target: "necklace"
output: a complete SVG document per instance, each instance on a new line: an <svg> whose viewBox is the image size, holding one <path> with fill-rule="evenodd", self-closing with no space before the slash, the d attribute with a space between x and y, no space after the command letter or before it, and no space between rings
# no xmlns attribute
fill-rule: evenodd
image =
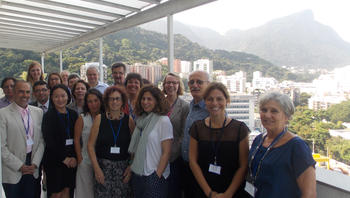
<svg viewBox="0 0 350 198"><path fill-rule="evenodd" d="M111 120L115 120L115 119L119 120L125 115L123 114L125 113L121 112L118 114L117 115L115 118L111 113L112 112L107 112L107 118Z"/></svg>

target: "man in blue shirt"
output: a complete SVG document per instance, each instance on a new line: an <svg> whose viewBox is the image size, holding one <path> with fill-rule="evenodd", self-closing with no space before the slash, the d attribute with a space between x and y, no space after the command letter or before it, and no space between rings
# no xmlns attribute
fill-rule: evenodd
<svg viewBox="0 0 350 198"><path fill-rule="evenodd" d="M209 73L202 71L195 71L190 74L188 84L193 99L190 104L190 109L186 120L183 140L182 145L182 156L184 160L184 169L183 174L184 192L185 198L190 198L195 197L193 189L199 187L193 175L189 166L189 146L190 136L189 131L192 125L195 121L204 119L209 116L209 114L206 108L205 103L203 99L203 95L205 90L209 83Z"/></svg>
<svg viewBox="0 0 350 198"><path fill-rule="evenodd" d="M90 88L94 88L98 90L103 94L105 90L108 86L108 85L102 82L98 81L99 73L97 67L93 66L89 66L86 72L87 80L88 78L88 83L90 86Z"/></svg>

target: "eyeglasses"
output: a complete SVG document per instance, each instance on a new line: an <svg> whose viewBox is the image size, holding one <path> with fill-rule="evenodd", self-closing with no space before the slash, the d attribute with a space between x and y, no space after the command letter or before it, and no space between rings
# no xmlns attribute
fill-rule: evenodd
<svg viewBox="0 0 350 198"><path fill-rule="evenodd" d="M165 84L170 85L171 84L176 85L180 82L172 81L169 81L165 82Z"/></svg>
<svg viewBox="0 0 350 198"><path fill-rule="evenodd" d="M191 80L187 83L190 85L193 85L195 83L199 85L201 85L205 82L209 82L208 81L196 80Z"/></svg>
<svg viewBox="0 0 350 198"><path fill-rule="evenodd" d="M49 89L43 88L45 89L37 89L33 92L39 93L40 92L45 92Z"/></svg>
<svg viewBox="0 0 350 198"><path fill-rule="evenodd" d="M109 101L114 101L112 102L117 101L117 102L121 101L121 97L109 97Z"/></svg>

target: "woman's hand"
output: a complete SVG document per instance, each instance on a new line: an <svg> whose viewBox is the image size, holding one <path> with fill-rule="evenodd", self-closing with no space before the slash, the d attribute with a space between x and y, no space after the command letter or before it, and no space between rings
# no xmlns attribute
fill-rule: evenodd
<svg viewBox="0 0 350 198"><path fill-rule="evenodd" d="M67 157L63 160L63 163L69 168L70 168L70 164L71 158Z"/></svg>
<svg viewBox="0 0 350 198"><path fill-rule="evenodd" d="M104 175L101 169L100 168L96 170L95 173L95 179L96 179L98 183L103 184L104 184Z"/></svg>
<svg viewBox="0 0 350 198"><path fill-rule="evenodd" d="M70 166L70 168L75 168L77 165L77 160L73 157L69 158L71 159L69 164Z"/></svg>
<svg viewBox="0 0 350 198"><path fill-rule="evenodd" d="M211 197L214 198L230 198L233 196L231 196L226 193L218 193L214 196Z"/></svg>
<svg viewBox="0 0 350 198"><path fill-rule="evenodd" d="M78 154L77 157L77 163L78 165L82 162L83 158L81 154Z"/></svg>
<svg viewBox="0 0 350 198"><path fill-rule="evenodd" d="M123 177L123 183L128 183L130 181L131 177L131 169L129 165L124 172L123 175L124 179Z"/></svg>

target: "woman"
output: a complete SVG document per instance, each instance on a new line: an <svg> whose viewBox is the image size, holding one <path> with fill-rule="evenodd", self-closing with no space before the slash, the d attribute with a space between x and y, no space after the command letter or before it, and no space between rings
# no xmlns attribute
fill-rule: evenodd
<svg viewBox="0 0 350 198"><path fill-rule="evenodd" d="M76 112L65 107L71 100L68 89L64 84L60 84L53 87L50 93L50 98L53 108L50 108L44 115L42 125L42 131L46 145L43 160L43 164L46 174L47 188L48 194L52 198L69 198L70 190L73 190L75 186L76 168L77 163L74 148L74 143L73 139L74 135L74 126L78 116Z"/></svg>
<svg viewBox="0 0 350 198"><path fill-rule="evenodd" d="M85 95L87 91L90 87L88 83L83 80L78 80L73 86L72 91L72 95L74 99L74 101L70 103L67 107L74 110L75 111L79 114L81 114L83 111L84 101Z"/></svg>
<svg viewBox="0 0 350 198"><path fill-rule="evenodd" d="M62 79L59 73L52 72L54 73L50 73L48 77L48 85L50 89L51 90L55 85L62 84Z"/></svg>
<svg viewBox="0 0 350 198"><path fill-rule="evenodd" d="M170 173L169 163L168 163L171 151L171 147L173 136L172 126L167 114L169 111L169 107L161 90L154 86L150 85L151 86L146 86L141 89L135 105L135 112L138 117L137 119L136 126L129 148L129 152L135 155L131 167L133 174L132 184L135 198L138 198L167 197L167 180L166 180Z"/></svg>
<svg viewBox="0 0 350 198"><path fill-rule="evenodd" d="M77 161L78 165L77 172L76 185L76 189L75 198L94 198L93 185L94 178L93 175L93 169L90 160L88 156L87 147L88 140L93 122L97 115L104 112L104 109L102 99L102 94L98 90L94 89L90 89L86 94L84 100L83 114L81 114L76 122L75 127L74 141L75 143L75 149L77 156ZM80 142L80 141L82 141L82 146Z"/></svg>
<svg viewBox="0 0 350 198"><path fill-rule="evenodd" d="M275 92L265 94L260 98L259 105L261 121L267 132L256 137L252 145L249 155L249 169L252 183L255 187L255 197L269 197L273 198L282 197L286 198L293 197L316 197L315 164L309 148L303 140L294 134L288 131L287 127L288 121L294 112L294 107L292 102L288 96Z"/></svg>
<svg viewBox="0 0 350 198"><path fill-rule="evenodd" d="M106 113L102 113L96 116L91 129L91 132L88 143L88 151L94 171L95 178L94 193L95 197L112 198L116 197L125 198L131 197L131 189L129 183L131 175L129 164L130 156L127 150L131 139L131 133L134 128L133 120L121 111L127 101L127 97L123 87L119 86L111 86L105 90L103 98L106 110Z"/></svg>
<svg viewBox="0 0 350 198"><path fill-rule="evenodd" d="M127 94L129 99L127 104L123 111L127 114L131 116L133 119L134 120L136 119L135 110L134 112L135 107L135 103L137 98L137 95L140 89L143 85L143 83L141 75L137 73L128 73L128 74L125 80L125 85Z"/></svg>
<svg viewBox="0 0 350 198"><path fill-rule="evenodd" d="M226 87L221 83L214 82L209 84L205 91L203 97L210 116L202 120L197 121L191 126L190 133L191 137L190 140L189 159L190 167L201 189L197 189L197 197L210 197L214 198L229 197L248 197L244 190L248 159L248 137L249 129L244 123L228 117L225 112L225 108L230 102L230 98Z"/></svg>
<svg viewBox="0 0 350 198"><path fill-rule="evenodd" d="M185 125L185 121L187 117L189 110L189 103L180 98L179 95L183 95L184 87L183 83L178 75L174 73L168 73L165 77L163 81L163 91L166 95L166 99L171 108L167 115L168 115L172 124L173 128L173 134L174 138L171 150L170 163L169 187L168 194L168 198L173 197L181 197L181 188L180 190L181 182L181 172L183 169L183 161L181 155L181 146L183 137L183 133Z"/></svg>
<svg viewBox="0 0 350 198"><path fill-rule="evenodd" d="M36 61L34 61L29 65L27 73L26 81L30 83L31 87L31 95L29 103L34 102L36 101L34 96L33 93L32 88L35 82L39 81L40 80L44 80L44 75L42 69L42 67L40 63Z"/></svg>
<svg viewBox="0 0 350 198"><path fill-rule="evenodd" d="M11 77L7 77L3 79L1 83L1 87L4 93L4 98L3 96L0 100L0 108L6 107L7 106L13 102L14 98L14 87L16 80L15 78Z"/></svg>
<svg viewBox="0 0 350 198"><path fill-rule="evenodd" d="M34 83L40 80L44 80L44 76L42 71L42 67L40 63L36 61L33 61L29 66L28 68L26 81L30 83L31 84L31 88L34 84Z"/></svg>

